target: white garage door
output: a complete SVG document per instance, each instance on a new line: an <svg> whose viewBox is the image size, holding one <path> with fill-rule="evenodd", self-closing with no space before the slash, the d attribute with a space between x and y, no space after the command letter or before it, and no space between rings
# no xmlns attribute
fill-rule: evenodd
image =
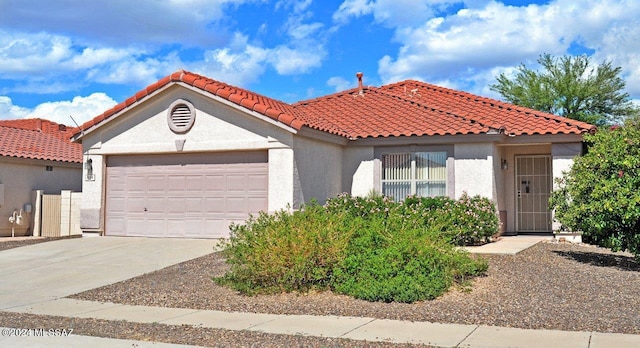
<svg viewBox="0 0 640 348"><path fill-rule="evenodd" d="M229 233L228 227L231 222L243 222L252 213L267 210L268 184L267 152L230 152L225 153L162 155L111 156L107 158L106 199L106 234L113 236L182 237L201 238L227 237Z"/></svg>

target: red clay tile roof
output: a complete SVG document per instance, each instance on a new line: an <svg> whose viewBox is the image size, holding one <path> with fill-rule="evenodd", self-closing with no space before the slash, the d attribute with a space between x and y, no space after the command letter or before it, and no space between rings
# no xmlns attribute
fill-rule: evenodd
<svg viewBox="0 0 640 348"><path fill-rule="evenodd" d="M361 94L358 88L314 99L296 103L292 105L186 71L180 70L143 89L128 99L82 125L81 129L86 130L97 125L128 107L144 99L160 88L171 83L183 83L227 100L249 110L259 113L299 130L304 126L351 139L375 137L471 134L482 134L494 131L514 135L555 134L580 134L595 130L595 126L581 122L450 89L411 80L383 86L364 88Z"/></svg>
<svg viewBox="0 0 640 348"><path fill-rule="evenodd" d="M595 130L595 126L590 124L551 114L475 95L465 92L441 87L417 81L409 80L403 82L382 86L380 89L406 99L414 101L429 108L436 109L446 113L451 113L494 129L504 129L507 134L518 135L549 134L579 134Z"/></svg>
<svg viewBox="0 0 640 348"><path fill-rule="evenodd" d="M82 163L82 145L77 143L71 143L70 138L78 129L64 126L47 120L39 119L20 119L18 120L0 120L0 156L77 163Z"/></svg>
<svg viewBox="0 0 640 348"><path fill-rule="evenodd" d="M380 88L364 88L362 95L355 89L295 104L295 108L303 110L305 114L320 117L342 129L351 138L356 138L425 135L480 134L486 132L488 127L450 112L434 109L384 91Z"/></svg>
<svg viewBox="0 0 640 348"><path fill-rule="evenodd" d="M131 97L80 126L80 129L86 130L98 124L137 102L141 101L160 88L171 83L184 83L209 93L220 97L238 105L266 116L299 130L305 125L305 116L300 114L289 104L270 98L196 74L182 70L180 70L172 74L161 79L155 83L140 91Z"/></svg>

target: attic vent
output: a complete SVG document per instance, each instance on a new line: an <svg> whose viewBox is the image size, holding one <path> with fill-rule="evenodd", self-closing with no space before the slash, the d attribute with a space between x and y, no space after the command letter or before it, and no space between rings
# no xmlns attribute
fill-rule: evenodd
<svg viewBox="0 0 640 348"><path fill-rule="evenodd" d="M195 121L195 109L191 103L185 100L179 99L174 101L169 108L167 116L167 120L169 127L173 132L178 133L185 133L190 130L193 125Z"/></svg>

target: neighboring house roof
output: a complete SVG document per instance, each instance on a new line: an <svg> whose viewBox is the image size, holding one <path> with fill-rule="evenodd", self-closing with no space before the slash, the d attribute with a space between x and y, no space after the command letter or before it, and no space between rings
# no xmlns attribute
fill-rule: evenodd
<svg viewBox="0 0 640 348"><path fill-rule="evenodd" d="M147 87L118 105L80 126L83 131L92 128L136 103L141 101L160 88L171 83L183 83L229 101L239 106L274 119L297 130L307 127L352 139L400 136L421 136L469 134L502 133L513 135L558 134L580 134L596 130L593 125L467 93L412 80L376 87L361 87L313 99L290 104L270 98L187 71L180 70Z"/></svg>
<svg viewBox="0 0 640 348"><path fill-rule="evenodd" d="M77 163L82 163L82 145L70 141L70 137L79 130L76 128L71 128L51 121L40 119L20 119L18 120L0 120L0 156Z"/></svg>

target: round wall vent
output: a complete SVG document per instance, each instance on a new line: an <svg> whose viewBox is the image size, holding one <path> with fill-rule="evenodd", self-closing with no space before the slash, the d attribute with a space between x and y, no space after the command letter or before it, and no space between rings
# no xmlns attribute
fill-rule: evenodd
<svg viewBox="0 0 640 348"><path fill-rule="evenodd" d="M196 111L192 104L186 100L178 99L171 104L168 110L167 119L169 127L173 132L178 133L184 133L190 130L193 125L195 121Z"/></svg>

